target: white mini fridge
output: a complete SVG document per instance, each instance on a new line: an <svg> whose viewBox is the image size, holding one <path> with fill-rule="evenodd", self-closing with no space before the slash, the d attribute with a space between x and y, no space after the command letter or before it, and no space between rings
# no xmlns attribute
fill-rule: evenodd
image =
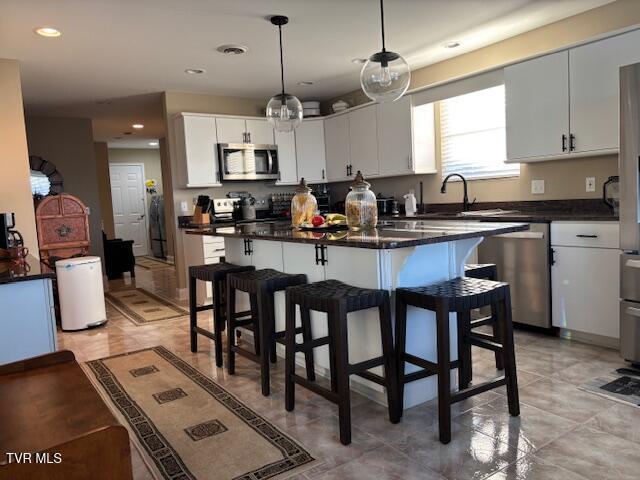
<svg viewBox="0 0 640 480"><path fill-rule="evenodd" d="M97 255L60 260L55 263L59 297L62 329L66 331L80 330L101 325L107 322L104 295L101 259Z"/></svg>

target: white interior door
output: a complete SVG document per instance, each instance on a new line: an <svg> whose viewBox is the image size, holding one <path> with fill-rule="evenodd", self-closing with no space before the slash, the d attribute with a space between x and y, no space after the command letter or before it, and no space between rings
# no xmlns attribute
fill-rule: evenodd
<svg viewBox="0 0 640 480"><path fill-rule="evenodd" d="M146 206L144 182L144 167L140 164L110 164L110 170L111 192L113 209L115 233L116 237L125 240L133 240L133 252L135 256L148 255L148 234L146 218Z"/></svg>

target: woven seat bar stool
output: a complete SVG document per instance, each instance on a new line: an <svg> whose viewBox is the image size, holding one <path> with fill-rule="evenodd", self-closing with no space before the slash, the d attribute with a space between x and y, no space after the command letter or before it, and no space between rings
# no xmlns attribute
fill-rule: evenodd
<svg viewBox="0 0 640 480"><path fill-rule="evenodd" d="M506 385L507 391L509 413L513 416L519 416L519 406L509 285L505 283L465 277L458 278L428 286L411 288L400 288L396 290L396 346L398 358L401 406L404 386L408 382L436 374L438 378L439 438L442 443L449 443L451 439L451 405L474 395ZM413 306L435 312L437 335L437 359L436 363L406 353L406 332L407 306ZM488 349L499 353L504 363L504 375L492 380L470 386L470 378L471 352L470 345ZM502 344L496 343L492 336L471 331L470 314L472 309L495 305L498 324L501 330ZM450 379L450 371L453 363L450 359L449 312L457 313L457 327L459 358L458 362L459 388L457 392L451 392ZM405 375L405 363L410 363L422 368L422 370Z"/></svg>
<svg viewBox="0 0 640 480"><path fill-rule="evenodd" d="M284 290L288 287L307 284L306 274L288 274L271 269L262 269L232 274L227 277L227 349L228 355L227 368L230 375L235 374L235 354L237 353L259 364L261 371L261 382L262 394L267 397L270 393L270 363L276 363L276 342L284 343L285 331L275 332L275 320L274 297L275 292ZM237 319L236 308L236 291L241 291L249 294L252 314L251 319ZM234 333L239 326L252 331L254 336L254 352L235 344ZM295 332L303 334L306 339L311 337L311 324L307 318ZM306 364L313 366L313 352L309 351ZM310 369L311 379L314 373Z"/></svg>
<svg viewBox="0 0 640 480"><path fill-rule="evenodd" d="M351 443L350 394L349 377L354 374L385 387L387 392L390 422L397 423L400 418L396 360L394 351L389 299L389 293L384 290L365 289L348 285L336 280L327 280L306 285L288 288L286 292L286 302L285 407L288 412L294 410L295 402L295 384L299 384L338 405L339 413L340 441L345 445ZM383 356L353 364L349 363L348 348L347 313L378 307ZM323 345L328 345L331 379L331 389L323 387L311 379L301 377L295 373L295 354L300 351L307 352ZM326 312L328 316L328 337L316 339L304 339L302 344L296 344L295 316L297 304L300 308L302 319L310 318L310 310ZM384 378L368 370L379 366L384 366Z"/></svg>
<svg viewBox="0 0 640 480"><path fill-rule="evenodd" d="M222 332L225 327L226 308L224 301L226 294L226 278L228 274L254 270L254 266L240 266L224 262L189 267L189 300L190 322L190 337L191 351L195 353L197 349L197 335L200 334L213 340L215 344L216 365L221 368L223 364ZM198 306L196 296L196 281L211 282L212 286L213 304ZM214 333L197 325L197 312L213 310L213 319ZM252 312L237 312L235 316L244 317Z"/></svg>
<svg viewBox="0 0 640 480"><path fill-rule="evenodd" d="M494 281L498 281L497 266L494 264L467 264L465 267L465 276L468 277L480 279L485 279ZM491 310L491 314L483 317L471 320L471 329L486 325L491 325L494 339L497 343L501 343L500 336L500 330L497 324L497 315L494 307L492 305ZM497 370L503 370L504 368L501 355L497 352L495 354L495 362Z"/></svg>

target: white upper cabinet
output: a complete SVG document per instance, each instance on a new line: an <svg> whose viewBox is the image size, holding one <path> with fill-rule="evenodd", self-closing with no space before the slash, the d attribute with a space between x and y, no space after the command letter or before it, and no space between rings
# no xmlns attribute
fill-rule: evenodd
<svg viewBox="0 0 640 480"><path fill-rule="evenodd" d="M569 51L570 86L570 110L571 132L574 136L575 153L604 150L617 150L619 143L619 67L640 61L640 31L635 31L581 46Z"/></svg>
<svg viewBox="0 0 640 480"><path fill-rule="evenodd" d="M218 171L216 127L216 120L212 115L185 114L174 116L173 121L176 157L179 168L179 181L182 187L213 187L220 186Z"/></svg>
<svg viewBox="0 0 640 480"><path fill-rule="evenodd" d="M217 117L216 121L217 135L219 143L245 143L245 136L246 130L245 119L241 118Z"/></svg>
<svg viewBox="0 0 640 480"><path fill-rule="evenodd" d="M403 175L418 173L425 174L436 172L435 157L435 129L434 104L427 104L413 107L411 96L406 96L394 102L377 104L377 126L379 169L380 176Z"/></svg>
<svg viewBox="0 0 640 480"><path fill-rule="evenodd" d="M274 132L273 128L266 119L246 119L246 128L248 143L268 145L274 145Z"/></svg>
<svg viewBox="0 0 640 480"><path fill-rule="evenodd" d="M337 181L349 179L350 151L349 126L349 120L348 113L336 116L325 119L326 167L327 165L327 177L329 181Z"/></svg>
<svg viewBox="0 0 640 480"><path fill-rule="evenodd" d="M252 119L225 117L217 117L217 132L219 143L246 143L274 145L274 133L273 129L266 119Z"/></svg>
<svg viewBox="0 0 640 480"><path fill-rule="evenodd" d="M558 156L569 153L569 85L568 52L563 51L510 66L504 69L506 100L507 159L511 161L522 159L531 159Z"/></svg>
<svg viewBox="0 0 640 480"><path fill-rule="evenodd" d="M376 105L371 105L366 107L357 109L348 113L349 128L350 162L351 167L350 172L354 176L357 171L361 171L364 177L378 175L379 171L377 131L377 122Z"/></svg>
<svg viewBox="0 0 640 480"><path fill-rule="evenodd" d="M276 185L296 184L298 182L297 169L297 163L295 141L295 132L287 132L283 133L279 132L275 132L275 143L278 148L278 156L279 176Z"/></svg>
<svg viewBox="0 0 640 480"><path fill-rule="evenodd" d="M322 183L327 181L326 176L325 140L324 123L323 118L305 120L295 129L295 141L297 160L297 172L299 178L305 178L306 183Z"/></svg>

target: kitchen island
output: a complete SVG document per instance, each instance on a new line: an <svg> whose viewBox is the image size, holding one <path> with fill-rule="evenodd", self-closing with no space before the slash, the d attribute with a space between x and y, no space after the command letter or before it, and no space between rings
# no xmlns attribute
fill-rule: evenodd
<svg viewBox="0 0 640 480"><path fill-rule="evenodd" d="M357 232L345 231L329 232L294 230L288 222L263 222L189 230L187 234L224 237L226 261L240 265L253 265L257 269L270 268L287 273L305 273L309 282L333 279L364 288L377 288L389 290L392 294L396 288L426 285L464 275L465 260L484 237L527 230L529 225L522 223L499 223L472 221L403 220L399 221L382 221L375 230ZM349 313L349 362L356 363L381 355L381 342L376 310ZM409 307L407 326L407 352L434 361L436 357L435 322L433 313ZM436 397L436 378L430 377L407 385L405 392L405 409ZM385 399L380 386L354 376L351 383L354 389L384 404ZM326 313L312 312L312 329L314 338L327 335ZM315 361L318 374L328 376L329 361L327 346L316 349ZM277 331L284 330L284 293L278 291L275 302ZM451 360L457 358L457 340L455 332L455 314L451 314ZM248 298L238 295L238 310L248 309ZM415 367L407 366L408 373Z"/></svg>

